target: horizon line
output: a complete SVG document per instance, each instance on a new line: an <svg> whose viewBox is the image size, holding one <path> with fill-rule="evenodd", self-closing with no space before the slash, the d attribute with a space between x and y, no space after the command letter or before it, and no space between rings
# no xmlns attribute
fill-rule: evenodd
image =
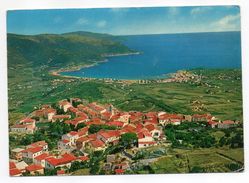
<svg viewBox="0 0 249 183"><path fill-rule="evenodd" d="M88 33L103 34L114 36L131 36L154 35L165 35L182 34L188 34L209 33L216 33L233 32L241 32L241 30L222 31L208 31L192 32L186 32L164 33L153 33L137 34L117 34L107 33L95 32L80 30L78 31L74 31L59 33L51 33L43 32L45 33L28 34L24 34L12 32L5 32L8 34L22 35L26 36L30 36L45 35L61 35L69 33L84 32Z"/></svg>

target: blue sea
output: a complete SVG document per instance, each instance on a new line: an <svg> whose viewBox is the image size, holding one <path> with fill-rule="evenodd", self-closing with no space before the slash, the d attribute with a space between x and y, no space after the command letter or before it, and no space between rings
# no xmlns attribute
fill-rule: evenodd
<svg viewBox="0 0 249 183"><path fill-rule="evenodd" d="M108 58L108 62L101 63L95 66L87 68L83 68L77 71L60 73L64 75L99 78L126 79L152 79L164 77L166 74L175 72L179 70L198 68L241 68L241 43L240 32L222 32L218 33L199 33L177 34L144 35L126 36L122 37L123 43L132 49L142 53L138 55L134 55L110 57Z"/></svg>

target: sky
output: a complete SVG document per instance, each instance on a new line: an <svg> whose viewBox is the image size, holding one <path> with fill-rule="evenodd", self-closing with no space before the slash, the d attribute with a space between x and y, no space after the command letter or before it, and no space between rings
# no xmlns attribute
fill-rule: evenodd
<svg viewBox="0 0 249 183"><path fill-rule="evenodd" d="M78 31L87 31L101 33L106 33L116 35L127 35L150 34L164 34L179 33L202 32L213 32L236 31L240 31L240 10L238 6L198 6L194 7L165 7L143 8L109 8L87 9L68 9L46 10L16 10L8 11L7 16L7 33L25 34L29 35L47 33L56 33L54 34Z"/></svg>

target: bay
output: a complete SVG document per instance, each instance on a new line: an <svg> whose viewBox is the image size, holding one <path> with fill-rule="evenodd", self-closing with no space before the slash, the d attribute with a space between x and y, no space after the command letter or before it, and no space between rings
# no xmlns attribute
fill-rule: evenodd
<svg viewBox="0 0 249 183"><path fill-rule="evenodd" d="M101 78L124 79L152 79L165 77L165 74L176 72L177 70L181 70L197 68L241 68L241 43L240 32L220 32L216 33L198 33L176 34L144 35L122 36L123 44L127 45L130 48L141 53L137 55L131 55L108 57L108 61L99 64L92 67L84 68L76 71L64 72L60 73L63 75L82 77Z"/></svg>

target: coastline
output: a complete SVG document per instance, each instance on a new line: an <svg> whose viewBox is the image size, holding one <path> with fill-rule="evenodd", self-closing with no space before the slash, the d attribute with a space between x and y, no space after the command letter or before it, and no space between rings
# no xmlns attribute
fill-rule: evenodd
<svg viewBox="0 0 249 183"><path fill-rule="evenodd" d="M106 58L104 59L105 60L94 61L94 63L81 65L63 68L57 70L53 70L48 73L53 76L57 76L67 78L71 78L84 79L82 78L89 79L98 79L96 78L87 77L71 76L60 74L63 72L69 72L81 70L81 69L86 68L92 67L97 65L101 63L108 62L108 60L107 58L110 57L126 56L131 55L138 55L142 53L140 52L133 52L129 53L125 53L111 54L106 54L101 56ZM108 79L107 77L106 79ZM130 79L129 81L131 81Z"/></svg>

